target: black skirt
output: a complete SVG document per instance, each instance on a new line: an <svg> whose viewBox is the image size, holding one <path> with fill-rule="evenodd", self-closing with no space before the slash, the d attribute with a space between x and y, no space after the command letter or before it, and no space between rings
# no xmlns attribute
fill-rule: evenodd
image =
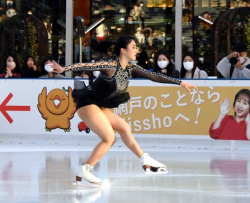
<svg viewBox="0 0 250 203"><path fill-rule="evenodd" d="M130 96L128 92L122 93L111 98L105 99L101 98L96 94L92 92L92 91L85 87L86 88L78 89L74 89L72 93L72 96L74 100L75 103L76 101L76 108L78 109L84 106L94 104L101 108L103 107L106 108L115 108L119 106L120 104L125 103L130 99Z"/></svg>

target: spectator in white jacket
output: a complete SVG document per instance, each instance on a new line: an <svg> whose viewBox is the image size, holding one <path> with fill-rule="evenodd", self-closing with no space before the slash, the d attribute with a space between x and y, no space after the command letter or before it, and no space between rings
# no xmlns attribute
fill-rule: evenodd
<svg viewBox="0 0 250 203"><path fill-rule="evenodd" d="M232 53L225 57L218 63L217 68L217 69L221 74L224 78L244 79L249 79L250 77L250 60L248 56L247 58L247 47L246 45L242 43L237 43L233 48Z"/></svg>

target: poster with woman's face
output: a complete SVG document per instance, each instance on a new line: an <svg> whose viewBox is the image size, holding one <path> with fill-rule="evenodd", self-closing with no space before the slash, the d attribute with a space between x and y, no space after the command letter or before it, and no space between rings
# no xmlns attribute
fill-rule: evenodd
<svg viewBox="0 0 250 203"><path fill-rule="evenodd" d="M235 94L234 98L226 98L222 101L220 101L220 108L218 111L218 116L216 120L212 123L210 127L209 132L210 137L214 139L233 140L249 140L250 138L250 118L249 114L250 108L250 90L248 89L241 89ZM232 108L234 114L230 114L230 108Z"/></svg>

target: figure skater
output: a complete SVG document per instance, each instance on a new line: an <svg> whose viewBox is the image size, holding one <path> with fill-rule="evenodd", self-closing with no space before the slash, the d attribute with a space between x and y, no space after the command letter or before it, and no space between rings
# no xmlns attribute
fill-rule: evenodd
<svg viewBox="0 0 250 203"><path fill-rule="evenodd" d="M61 73L67 71L100 71L99 75L93 83L87 87L80 89L76 88L72 94L77 106L77 112L79 116L87 125L90 129L100 137L101 141L96 146L89 157L84 164L80 165L76 175L76 180L80 181L84 179L91 183L101 183L101 179L92 174L92 170L96 163L101 159L114 143L116 138L114 131L118 132L126 146L139 158L142 166L145 171L150 171L166 173L166 166L151 158L148 154L143 152L132 134L128 123L108 109L119 107L119 104L127 102L130 98L129 93L126 92L129 80L133 75L137 75L141 77L147 78L153 81L163 83L168 83L180 85L188 91L192 88L198 89L197 87L191 84L167 76L159 73L150 72L139 66L129 62L136 60L136 53L137 55L135 38L126 36L118 38L115 44L114 51L118 57L114 60L94 62L95 63L81 63L70 65L65 68L60 66L54 60L51 64L52 69L53 67L55 73Z"/></svg>

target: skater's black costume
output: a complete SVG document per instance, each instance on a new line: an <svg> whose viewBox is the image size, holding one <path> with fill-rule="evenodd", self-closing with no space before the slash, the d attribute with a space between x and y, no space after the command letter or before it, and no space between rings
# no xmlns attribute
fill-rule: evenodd
<svg viewBox="0 0 250 203"><path fill-rule="evenodd" d="M92 63L82 63L71 65L66 67L65 71L100 71L100 73L96 80L89 86L81 89L74 89L72 95L77 104L77 109L81 107L89 105L94 104L100 107L110 108L114 108L119 106L119 104L127 102L130 98L129 94L130 93L126 92L128 85L128 80L134 76L138 76L149 79L155 82L164 83L168 83L180 85L181 81L177 79L169 77L163 74L157 72L151 72L139 66L134 64L129 64L124 71L120 64L118 59L115 60L103 61Z"/></svg>

